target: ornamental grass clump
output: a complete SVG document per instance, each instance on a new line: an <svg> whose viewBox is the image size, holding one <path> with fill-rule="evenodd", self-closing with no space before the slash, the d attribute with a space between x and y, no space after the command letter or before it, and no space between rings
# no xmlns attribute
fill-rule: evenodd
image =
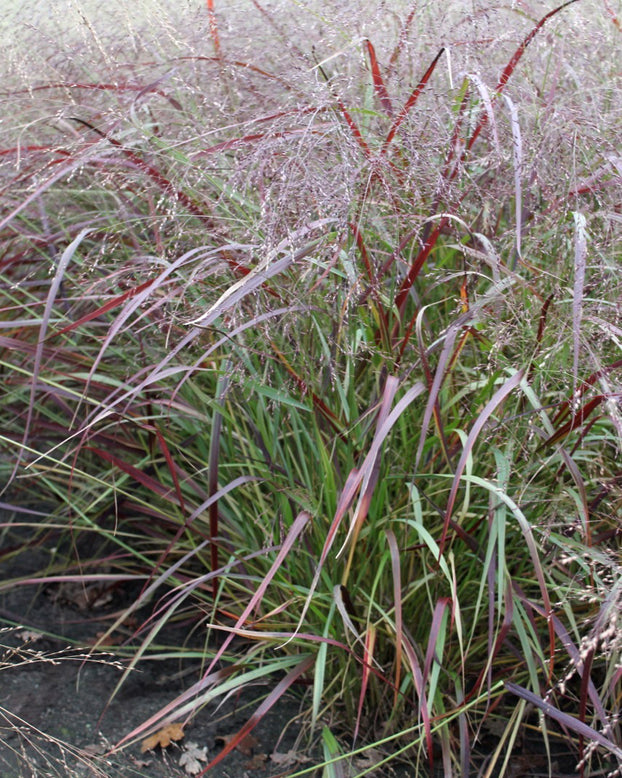
<svg viewBox="0 0 622 778"><path fill-rule="evenodd" d="M121 11L114 27L83 9L83 24L63 49L45 36L45 21L27 30L28 57L18 45L4 88L14 110L2 129L1 320L3 499L16 508L40 500L53 507L48 520L27 523L31 538L10 553L53 541L68 551L38 578L113 575L140 588L102 640L136 616L136 631L118 650L130 670L159 649L159 632L181 621L203 649L204 668L191 687L124 740L130 742L172 721L188 721L212 701L263 678L270 688L245 727L205 769L218 763L289 689L299 692L304 713L300 748L322 745L325 775L340 775L371 744L379 762L406 760L414 773L508 774L516 749L540 748L550 762L563 750L584 775L620 768L622 756L620 725L620 368L620 81L612 53L619 45L619 21L609 3L571 2L535 13L525 5L465 13L461 5L380 9L376 7L252 2L220 8L216 1L192 15L162 9L145 19Z"/></svg>

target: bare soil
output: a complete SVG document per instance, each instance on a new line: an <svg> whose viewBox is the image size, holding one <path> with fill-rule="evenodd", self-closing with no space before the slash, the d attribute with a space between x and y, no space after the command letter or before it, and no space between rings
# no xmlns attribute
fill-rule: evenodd
<svg viewBox="0 0 622 778"><path fill-rule="evenodd" d="M125 665L111 653L91 650L98 633L107 627L129 593L117 590L109 599L103 596L91 602L85 591L70 592L57 584L44 587L16 585L0 593L0 778L177 778L186 778L199 768L186 753L190 747L211 761L223 747L223 740L238 732L269 690L259 685L221 703L204 707L185 728L183 740L142 753L140 740L117 752L113 746L201 677L201 659L142 661L111 700ZM293 696L279 702L252 731L252 736L208 773L215 778L261 778L289 774L310 764L284 760L284 755L295 747L298 728L294 720L299 712L299 701ZM39 571L44 551L34 548L3 564L0 551L0 580L5 581ZM185 636L171 632L158 637L171 647L183 644ZM204 768L207 762L198 757L198 764Z"/></svg>

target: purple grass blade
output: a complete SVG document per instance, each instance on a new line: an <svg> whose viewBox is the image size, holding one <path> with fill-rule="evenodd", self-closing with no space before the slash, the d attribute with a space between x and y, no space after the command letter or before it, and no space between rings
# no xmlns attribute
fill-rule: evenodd
<svg viewBox="0 0 622 778"><path fill-rule="evenodd" d="M553 614L550 619L555 632L571 660L579 676L583 679L584 669L583 660L579 651L561 620ZM610 726L605 709L592 680L589 679L587 689L595 711L603 725L604 731L610 731ZM616 607L616 602L617 593L613 591L602 606L596 623L592 632L598 633L597 627L598 621L602 615L607 615L612 606ZM547 616L545 610L538 604L531 601L527 601L525 597L521 595L521 599L526 602L543 617ZM611 595L616 595L612 599Z"/></svg>
<svg viewBox="0 0 622 778"><path fill-rule="evenodd" d="M574 247L575 251L574 260L573 318L573 399L576 393L578 379L580 352L581 324L583 309L583 302L586 266L587 244L586 217L578 211L573 213L575 225L575 234Z"/></svg>
<svg viewBox="0 0 622 778"><path fill-rule="evenodd" d="M29 436L34 412L34 406L42 360L45 339L56 298L61 286L67 268L79 246L91 230L84 228L64 251L59 260L49 289L39 331L32 372L30 396L21 444L17 451L14 466L8 482L12 482L19 468Z"/></svg>
<svg viewBox="0 0 622 778"><path fill-rule="evenodd" d="M597 743L614 755L622 766L622 749L601 733L579 720L561 711L545 700L527 689L511 682L506 682L505 686L508 691L534 705L563 726L591 741Z"/></svg>
<svg viewBox="0 0 622 778"><path fill-rule="evenodd" d="M319 581L324 566L344 517L354 500L359 488L366 475L369 479L369 472L375 462L383 442L393 426L404 411L416 398L425 391L425 387L421 382L417 382L398 402L381 427L377 429L375 436L369 451L360 469L351 473L346 482L346 486L339 502L320 555L315 573L310 585L308 594L300 616L296 632L300 629Z"/></svg>
<svg viewBox="0 0 622 778"><path fill-rule="evenodd" d="M263 285L266 281L283 272L293 264L309 255L318 247L323 238L316 238L298 251L288 253L279 259L273 258L276 251L272 252L255 267L244 277L229 287L213 305L202 315L188 322L189 325L208 327L220 316L252 292ZM310 223L301 233L307 233L334 223L335 219L327 218Z"/></svg>
<svg viewBox="0 0 622 778"><path fill-rule="evenodd" d="M500 79L495 90L498 96L503 92L510 78L528 46L535 37L544 26L548 20L565 8L578 0L567 0L569 1L559 6L548 13L541 19L523 40L502 72ZM473 133L467 145L463 154L463 159L471 149L478 137L486 126L488 121L488 114L484 113L481 119Z"/></svg>
<svg viewBox="0 0 622 778"><path fill-rule="evenodd" d="M373 461L363 465L361 471L363 477L361 483L359 500L353 514L352 522L342 546L337 555L337 559L342 554L352 537L356 535L367 515L373 492L376 486L379 475L380 463L379 458L381 449L378 447ZM380 409L377 421L377 430L381 429L388 416L389 410L399 386L399 380L393 376L388 376L386 380Z"/></svg>
<svg viewBox="0 0 622 778"><path fill-rule="evenodd" d="M175 719L181 706L191 700L208 687L217 681L222 671L213 672L215 667L248 617L259 605L266 590L296 541L312 517L306 512L302 512L296 518L269 571L249 601L246 607L216 653L200 680L196 682L157 712L146 722L140 725L122 739L117 746L135 738L159 722ZM293 635L288 635L288 641L292 639Z"/></svg>
<svg viewBox="0 0 622 778"><path fill-rule="evenodd" d="M423 682L427 683L432 663L436 659L440 664L440 658L436 656L436 647L445 612L451 603L450 598L440 598L437 602L433 613L425 659L423 673Z"/></svg>
<svg viewBox="0 0 622 778"><path fill-rule="evenodd" d="M149 288L154 283L156 279L151 279L133 288L114 298L90 313L84 315L76 321L54 333L49 337L57 337L61 335L74 330L79 327L117 307L129 299Z"/></svg>

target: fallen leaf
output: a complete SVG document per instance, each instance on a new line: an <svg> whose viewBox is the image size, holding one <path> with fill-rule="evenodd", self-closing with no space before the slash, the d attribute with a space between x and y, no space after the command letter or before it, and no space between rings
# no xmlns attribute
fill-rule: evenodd
<svg viewBox="0 0 622 778"><path fill-rule="evenodd" d="M258 753L260 754L256 754L244 765L245 769L256 770L261 769L264 765L267 760L267 755L263 753Z"/></svg>
<svg viewBox="0 0 622 778"><path fill-rule="evenodd" d="M373 769L382 761L383 757L382 752L374 748L369 748L356 757L350 762L345 765L344 778L351 778L358 775L364 774L372 778L381 778L382 775L378 769Z"/></svg>
<svg viewBox="0 0 622 778"><path fill-rule="evenodd" d="M141 747L141 754L153 749L160 745L162 749L168 747L174 741L182 740L184 736L183 727L180 723L174 723L166 726L159 730L151 736L143 741Z"/></svg>
<svg viewBox="0 0 622 778"><path fill-rule="evenodd" d="M130 754L130 760L134 766L140 769L148 767L151 763L152 760L148 760L140 759Z"/></svg>
<svg viewBox="0 0 622 778"><path fill-rule="evenodd" d="M305 763L310 761L310 757L306 757L291 749L285 753L275 752L270 755L270 758L277 766L288 767L298 763Z"/></svg>
<svg viewBox="0 0 622 778"><path fill-rule="evenodd" d="M42 638L43 638L43 634L39 632L31 630L25 629L18 632L17 635L23 642L34 642Z"/></svg>
<svg viewBox="0 0 622 778"><path fill-rule="evenodd" d="M208 760L206 747L200 748L195 742L188 742L179 762L179 765L184 768L185 772L191 775L196 775L202 770L201 762Z"/></svg>
<svg viewBox="0 0 622 778"><path fill-rule="evenodd" d="M120 644L123 640L123 636L114 633L107 636L105 631L98 631L94 637L87 640L88 645L101 646L115 646Z"/></svg>
<svg viewBox="0 0 622 778"><path fill-rule="evenodd" d="M354 758L353 761L357 768L372 768L382 760L383 756L379 750L374 748L370 748L361 753L361 754L358 758Z"/></svg>
<svg viewBox="0 0 622 778"><path fill-rule="evenodd" d="M253 755L253 750L260 742L250 734L248 734L240 740L235 747L235 749L245 756L250 757ZM219 736L215 738L216 742L222 742L225 747L233 740L237 737L237 733L229 735Z"/></svg>
<svg viewBox="0 0 622 778"><path fill-rule="evenodd" d="M82 752L90 756L96 756L104 754L108 750L107 747L100 743L100 744L95 743L86 745L81 748Z"/></svg>

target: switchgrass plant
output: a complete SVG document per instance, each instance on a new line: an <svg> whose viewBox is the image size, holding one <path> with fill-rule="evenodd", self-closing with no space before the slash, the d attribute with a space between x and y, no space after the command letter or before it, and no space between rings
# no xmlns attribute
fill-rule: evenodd
<svg viewBox="0 0 622 778"><path fill-rule="evenodd" d="M140 591L105 637L136 615L140 626L119 650L131 668L157 650L158 635L168 624L184 623L191 641L203 643L204 672L190 688L124 740L125 744L172 720L188 721L208 703L262 679L272 685L247 724L206 769L220 761L289 689L303 696L305 748L320 738L326 776L346 775L345 763L373 743L381 760L406 760L415 772L507 774L519 750L540 746L552 770L559 738L583 776L620 767L620 395L620 73L613 53L620 45L620 9L610 1L465 9L461 4L338 4L209 2L192 13L152 4L140 15L110 5L103 17L81 5L79 23L59 46L41 18L16 37L4 89L13 109L3 128L2 311L2 462L8 506L52 504L48 519L27 522L32 538L11 548L13 556L38 543L65 549L37 579L140 581Z"/></svg>

